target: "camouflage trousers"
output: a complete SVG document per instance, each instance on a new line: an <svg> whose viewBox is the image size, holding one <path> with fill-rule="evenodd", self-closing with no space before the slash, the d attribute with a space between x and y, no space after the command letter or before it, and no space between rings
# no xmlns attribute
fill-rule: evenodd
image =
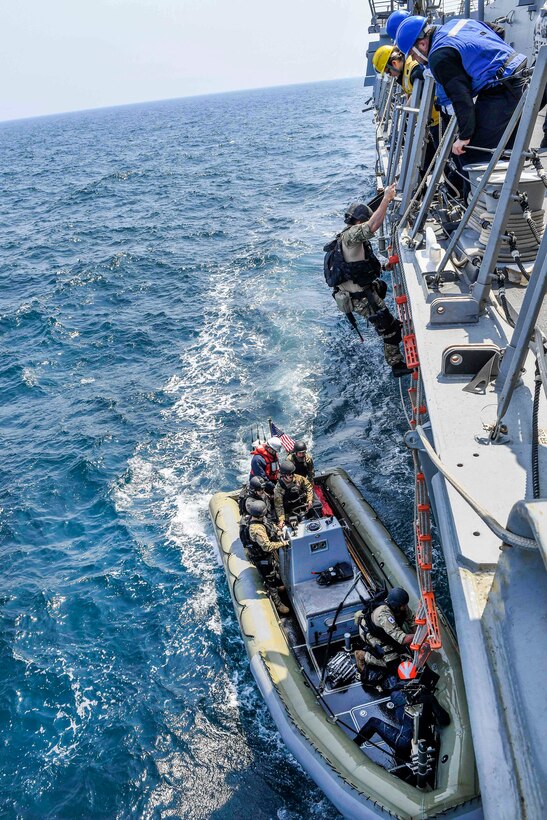
<svg viewBox="0 0 547 820"><path fill-rule="evenodd" d="M388 365L392 366L405 362L399 346L401 341L401 331L399 321L394 318L384 301L375 291L372 286L363 291L358 293L364 295L360 298L356 298L351 293L353 311L366 318L383 340L384 348L384 356Z"/></svg>
<svg viewBox="0 0 547 820"><path fill-rule="evenodd" d="M260 573L264 581L265 585L268 589L277 589L282 583L279 572L279 560L277 550L268 554L267 558L255 555L250 550L246 549L246 554L248 558L256 567Z"/></svg>

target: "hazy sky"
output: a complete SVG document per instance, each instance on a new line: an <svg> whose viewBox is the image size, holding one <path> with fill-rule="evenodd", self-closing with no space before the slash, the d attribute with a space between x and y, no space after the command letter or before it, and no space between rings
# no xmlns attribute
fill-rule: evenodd
<svg viewBox="0 0 547 820"><path fill-rule="evenodd" d="M181 0L22 0L2 3L2 92L0 104L0 120L73 110L228 90L355 76L364 73L369 17L367 0Z"/></svg>

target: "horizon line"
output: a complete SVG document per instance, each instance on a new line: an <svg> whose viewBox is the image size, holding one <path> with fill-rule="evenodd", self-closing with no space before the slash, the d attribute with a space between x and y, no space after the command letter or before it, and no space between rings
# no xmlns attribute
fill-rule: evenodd
<svg viewBox="0 0 547 820"><path fill-rule="evenodd" d="M242 88L227 89L223 91L215 91L203 93L194 93L183 95L179 97L159 98L138 101L127 103L120 103L96 106L80 109L72 109L44 114L37 114L0 120L0 124L22 122L29 120L41 119L67 115L135 106L157 103L204 97L220 96L245 92L267 90L279 88L288 88L303 85L313 85L332 82L339 82L349 80L364 79L359 74L348 77L339 77L310 81L300 81L296 82L263 86L254 86Z"/></svg>

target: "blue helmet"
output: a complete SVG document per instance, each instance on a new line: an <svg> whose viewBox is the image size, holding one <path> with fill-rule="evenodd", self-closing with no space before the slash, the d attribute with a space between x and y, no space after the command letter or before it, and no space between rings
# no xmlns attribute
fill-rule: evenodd
<svg viewBox="0 0 547 820"><path fill-rule="evenodd" d="M396 37L397 31L401 23L411 15L407 10L396 10L390 15L386 23L386 33L394 42Z"/></svg>
<svg viewBox="0 0 547 820"><path fill-rule="evenodd" d="M427 26L427 19L422 16L410 16L401 22L396 33L396 45L407 57L416 42L422 34Z"/></svg>

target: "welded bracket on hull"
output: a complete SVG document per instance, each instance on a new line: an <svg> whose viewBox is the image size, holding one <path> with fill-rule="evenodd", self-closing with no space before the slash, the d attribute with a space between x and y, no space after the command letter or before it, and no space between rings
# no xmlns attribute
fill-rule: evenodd
<svg viewBox="0 0 547 820"><path fill-rule="evenodd" d="M463 388L463 392L468 392L474 394L485 394L491 382L495 377L499 370L500 353L496 352L492 356L484 365L474 378Z"/></svg>
<svg viewBox="0 0 547 820"><path fill-rule="evenodd" d="M450 297L442 297L434 299L431 303L430 314L430 322L437 325L469 323L478 322L479 318L476 300L469 296L454 296Z"/></svg>
<svg viewBox="0 0 547 820"><path fill-rule="evenodd" d="M444 377L473 377L473 381L462 389L475 393L479 382L484 382L484 392L489 382L497 375L499 369L500 349L496 344L480 344L456 345L450 345L443 351L441 372Z"/></svg>

